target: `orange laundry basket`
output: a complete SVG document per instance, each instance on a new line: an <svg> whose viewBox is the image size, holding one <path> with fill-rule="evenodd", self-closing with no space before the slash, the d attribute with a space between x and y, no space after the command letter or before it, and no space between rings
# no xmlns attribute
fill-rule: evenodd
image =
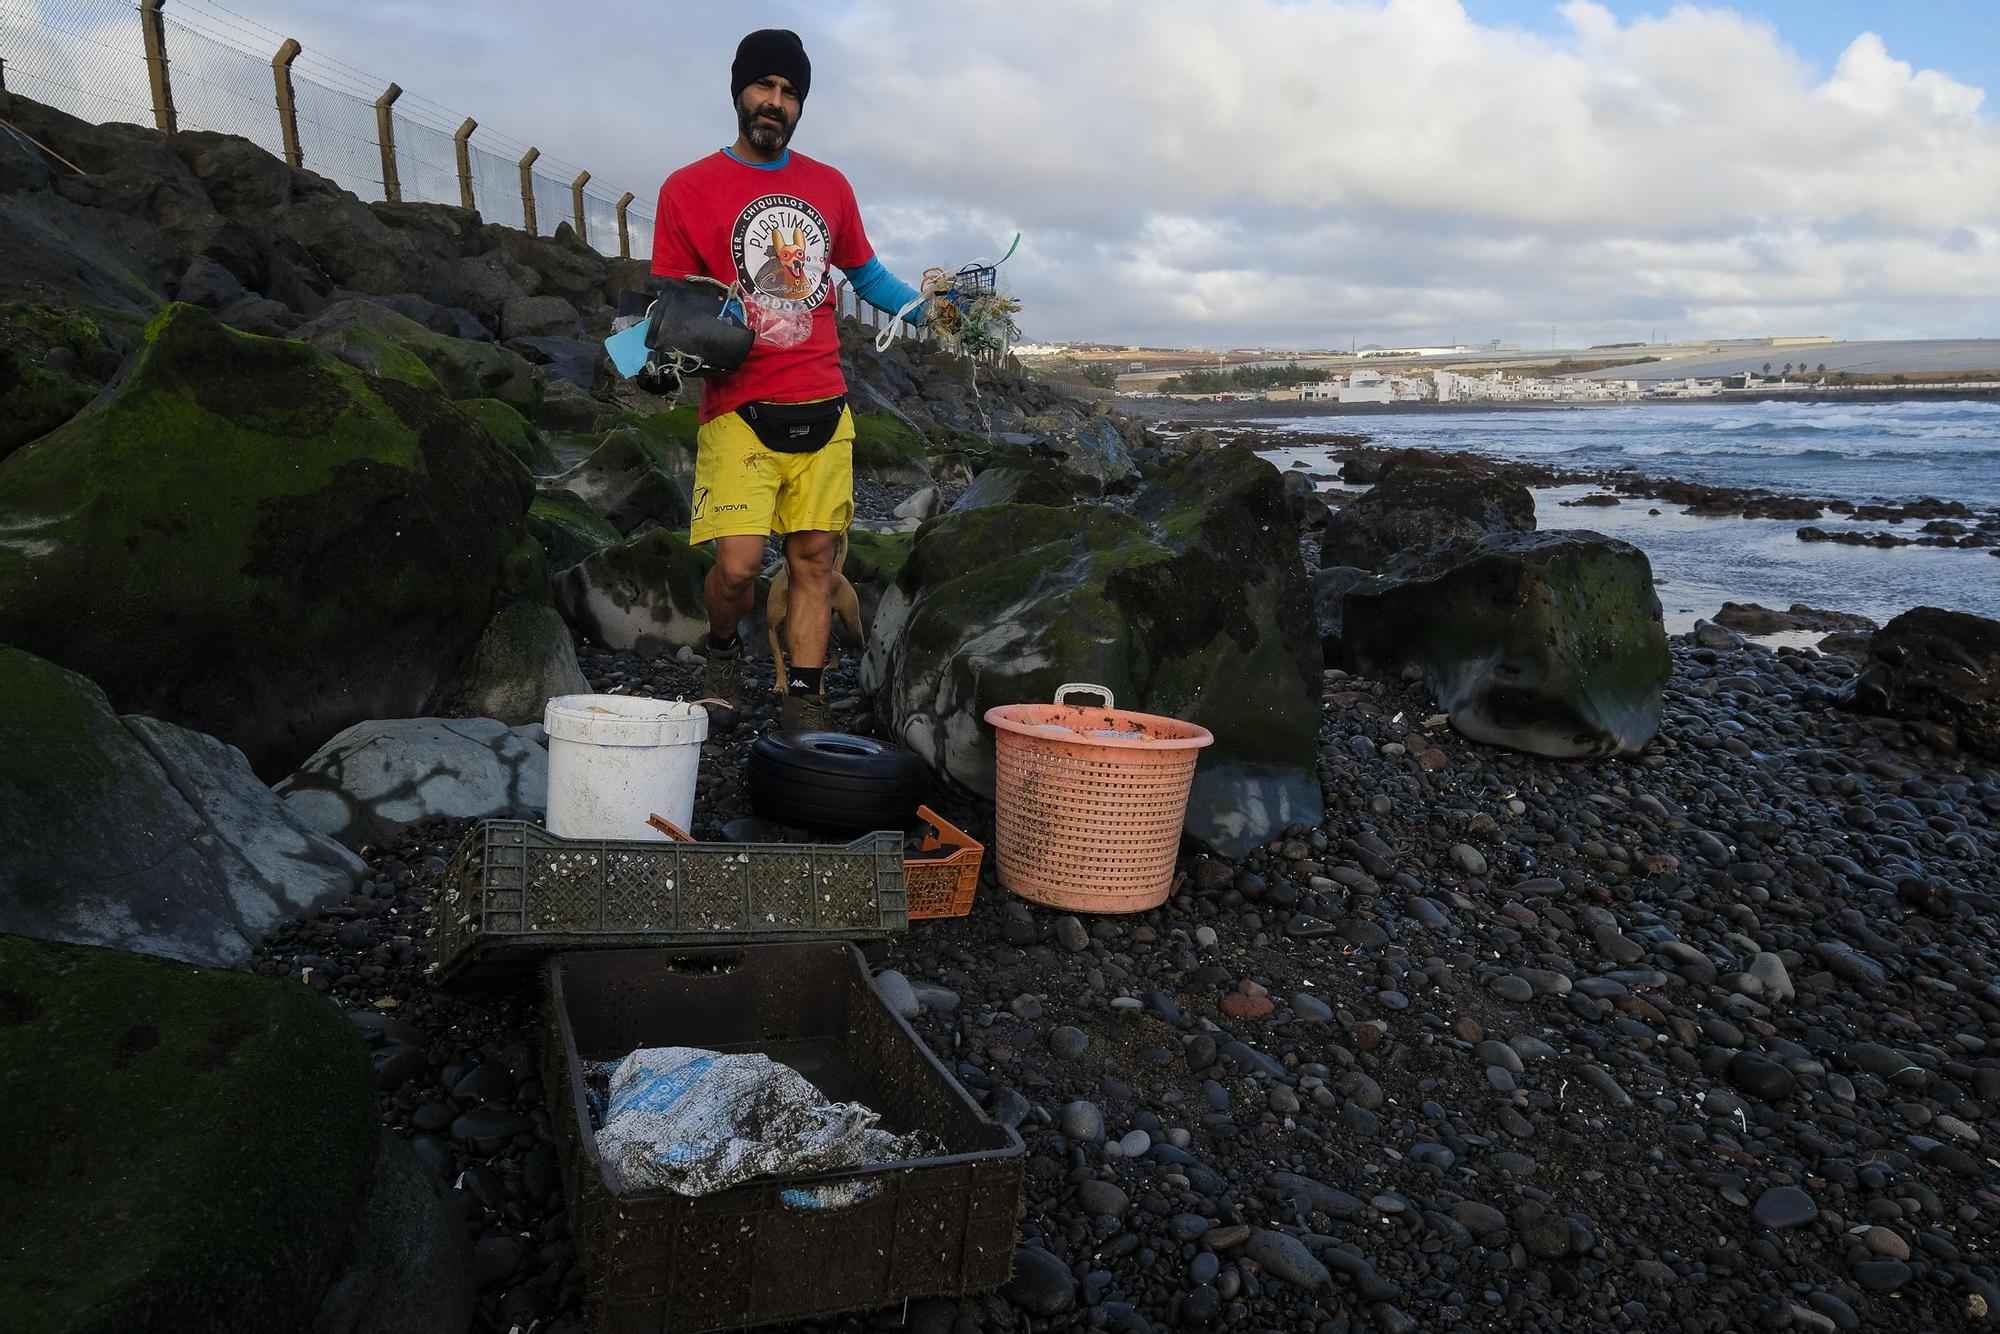
<svg viewBox="0 0 2000 1334"><path fill-rule="evenodd" d="M1057 690L1054 703L996 706L984 715L996 730L996 869L1002 885L1021 897L1052 906L1097 913L1143 911L1163 903L1169 891L1198 750L1214 740L1204 727L1168 717L1116 710L1111 690L1095 685L1069 682ZM1063 702L1077 691L1101 696L1102 705L1074 706Z"/></svg>

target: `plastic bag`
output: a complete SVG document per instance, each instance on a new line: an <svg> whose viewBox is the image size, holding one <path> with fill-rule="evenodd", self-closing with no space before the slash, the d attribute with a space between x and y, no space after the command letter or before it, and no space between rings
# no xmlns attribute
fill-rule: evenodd
<svg viewBox="0 0 2000 1334"><path fill-rule="evenodd" d="M595 1139L613 1189L619 1192L664 1187L688 1196L708 1195L763 1175L796 1176L872 1163L930 1156L942 1150L933 1138L920 1132L900 1137L878 1128L879 1115L859 1103L834 1103L793 1069L759 1054L726 1055L693 1047L637 1049L611 1073L608 1104ZM806 1207L834 1208L867 1196L861 1190L816 1196Z"/></svg>
<svg viewBox="0 0 2000 1334"><path fill-rule="evenodd" d="M812 334L815 312L813 308L779 309L752 298L745 307L745 319L759 341L776 348L790 348L802 344Z"/></svg>

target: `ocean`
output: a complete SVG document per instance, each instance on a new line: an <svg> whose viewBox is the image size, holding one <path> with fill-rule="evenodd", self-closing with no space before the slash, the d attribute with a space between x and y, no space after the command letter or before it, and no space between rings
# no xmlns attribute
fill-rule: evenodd
<svg viewBox="0 0 2000 1334"><path fill-rule="evenodd" d="M1374 445L1469 451L1569 468L1606 471L1627 466L1650 476L1824 498L1907 501L1926 496L1959 500L1980 511L2000 510L2000 402L1653 404L1509 411L1250 419L1275 438L1267 453L1280 467L1326 468L1325 448L1281 446L1285 434L1339 432L1366 434ZM1794 602L1865 615L1882 622L1915 605L1932 605L2000 619L2000 561L1984 550L1909 547L1881 549L1799 541L1800 521L1691 517L1680 506L1627 498L1616 508L1565 508L1560 504L1595 487L1537 489L1537 522L1543 528L1589 528L1639 545L1652 561L1670 632L1679 633L1730 599L1784 608ZM1818 527L1897 531L1884 523L1856 524L1829 513Z"/></svg>

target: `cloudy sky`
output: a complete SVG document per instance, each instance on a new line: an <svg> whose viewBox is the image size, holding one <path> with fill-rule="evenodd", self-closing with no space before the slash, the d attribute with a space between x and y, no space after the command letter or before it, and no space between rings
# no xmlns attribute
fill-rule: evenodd
<svg viewBox="0 0 2000 1334"><path fill-rule="evenodd" d="M794 146L847 172L880 255L902 275L998 252L1016 230L1025 238L1006 270L1032 337L1210 345L1326 346L1484 341L1576 345L1638 338L1823 333L1849 337L2000 336L2000 84L2000 5L1988 0L1742 0L1734 5L1638 0L806 0L758 5L601 0L585 5L523 0L168 0L168 10L224 33L287 32L308 48L300 69L365 71L594 173L597 181L650 199L665 173L733 138L726 71L738 37L760 24L795 27L814 59L814 85Z"/></svg>

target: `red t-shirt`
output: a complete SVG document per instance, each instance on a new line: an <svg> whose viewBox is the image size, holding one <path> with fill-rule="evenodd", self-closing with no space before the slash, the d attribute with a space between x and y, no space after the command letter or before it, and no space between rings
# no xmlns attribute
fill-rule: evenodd
<svg viewBox="0 0 2000 1334"><path fill-rule="evenodd" d="M720 150L675 172L662 185L658 199L651 267L653 274L675 280L695 273L732 283L741 274L750 297L777 318L810 319L812 328L803 341L787 348L759 336L743 365L731 374L703 381L699 417L705 422L750 401L805 402L841 395L846 387L840 364L831 268L856 269L873 257L850 185L837 170L792 151L781 168L759 169Z"/></svg>

